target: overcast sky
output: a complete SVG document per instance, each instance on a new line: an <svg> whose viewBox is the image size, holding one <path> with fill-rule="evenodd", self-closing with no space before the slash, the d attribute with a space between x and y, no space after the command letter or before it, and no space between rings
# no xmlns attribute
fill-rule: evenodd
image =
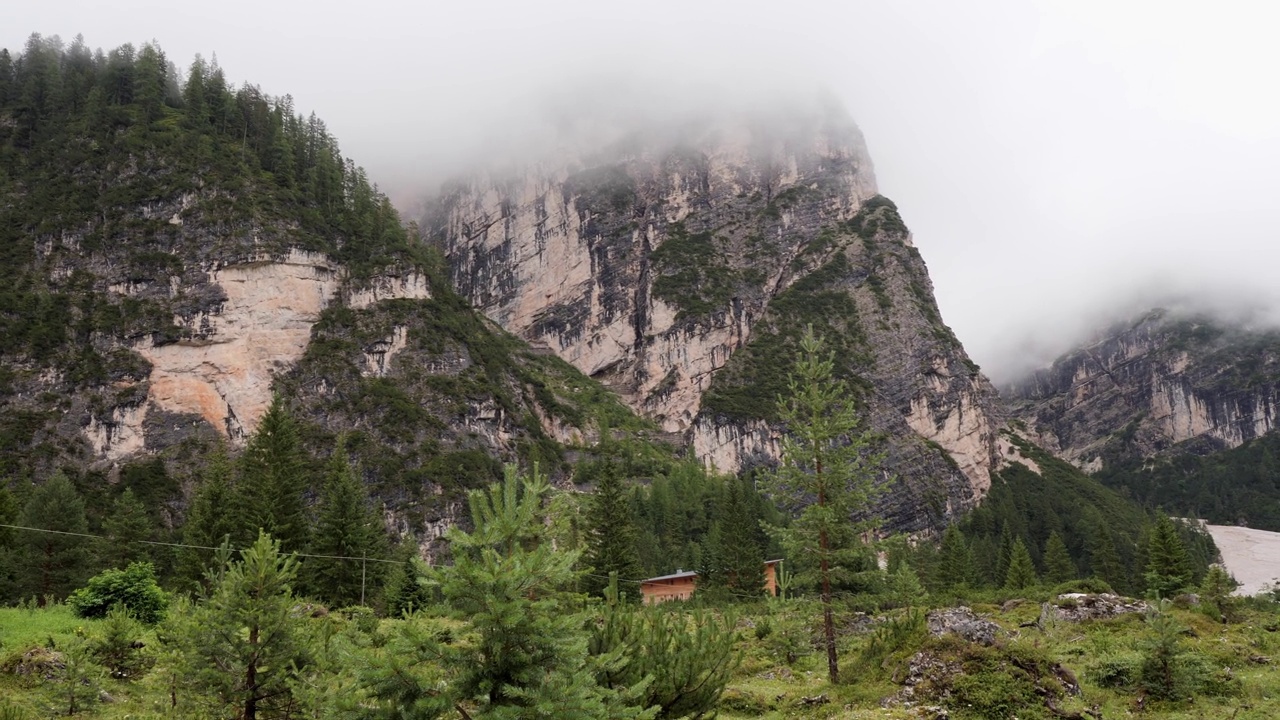
<svg viewBox="0 0 1280 720"><path fill-rule="evenodd" d="M544 92L571 92L584 74L614 69L645 72L677 83L705 77L732 89L777 82L822 83L843 100L865 133L882 191L897 202L932 273L943 317L997 383L1065 348L1105 316L1181 296L1193 304L1251 302L1280 318L1280 242L1272 210L1280 205L1280 42L1280 3L1235 0L1154 2L1082 0L733 2L568 0L553 2L279 2L272 0L74 2L9 2L0 14L0 45L20 49L30 31L70 39L80 32L92 48L155 39L181 68L197 53L216 57L233 82L251 81L270 94L293 94L298 110L318 112L349 154L404 207L426 193L485 129L519 121L527 100Z"/></svg>

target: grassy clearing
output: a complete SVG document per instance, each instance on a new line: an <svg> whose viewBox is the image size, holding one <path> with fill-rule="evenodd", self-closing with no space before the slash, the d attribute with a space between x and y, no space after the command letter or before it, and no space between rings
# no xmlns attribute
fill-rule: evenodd
<svg viewBox="0 0 1280 720"><path fill-rule="evenodd" d="M1060 717L1047 709L1035 686L1053 689L1050 668L1064 667L1079 680L1081 695L1057 694L1056 707L1064 714L1098 712L1104 718L1228 718L1246 720L1280 717L1280 608L1256 601L1239 612L1238 622L1225 625L1190 607L1168 610L1181 628L1179 646L1201 678L1194 697L1156 701L1132 680L1153 631L1143 616L1134 614L1083 623L1060 622L1022 628L1040 616L1040 603L973 606L974 611L999 625L998 641L988 648L949 637L930 637L921 623L913 630L904 609L867 617L847 611L838 614L842 684L834 686L826 681L825 657L816 646L820 613L814 601L759 603L730 610L737 615L742 663L720 702L720 716L726 720L804 718L839 719L932 717L921 710L926 706L943 706L956 720L981 720L1016 717L1026 720ZM46 609L0 608L0 636L5 664L0 676L0 708L6 702L23 709L29 719L66 715L62 685L56 677L20 676L13 671L14 660L33 647L65 647L79 632L93 636L100 623L76 618L63 605ZM110 719L167 717L162 666L136 681L98 680L111 702L96 702L77 716ZM912 661L920 652L934 657L939 665L964 669L952 677L935 671L916 688L915 707L883 701L901 692ZM391 636L399 620L383 620L373 635ZM377 641L357 643L365 652L384 652ZM159 649L152 631L145 638L148 654ZM895 621L907 629L895 634L882 629ZM945 687L947 695L929 694Z"/></svg>

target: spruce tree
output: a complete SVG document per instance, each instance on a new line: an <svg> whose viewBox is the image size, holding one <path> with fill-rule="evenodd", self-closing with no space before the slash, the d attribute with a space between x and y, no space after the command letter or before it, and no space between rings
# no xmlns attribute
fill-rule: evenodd
<svg viewBox="0 0 1280 720"><path fill-rule="evenodd" d="M8 527L0 527L0 602L10 599L16 599L16 578L18 553L18 532ZM0 525L18 525L20 510L19 503L7 486L0 484Z"/></svg>
<svg viewBox="0 0 1280 720"><path fill-rule="evenodd" d="M332 557L309 557L307 564L308 590L334 606L365 604L369 589L381 585L383 563L367 562L364 558L376 560L384 559L387 551L385 525L373 511L363 484L350 464L341 439L328 464L326 481L320 499L317 526L309 554ZM342 557L363 559L359 560L336 559Z"/></svg>
<svg viewBox="0 0 1280 720"><path fill-rule="evenodd" d="M241 552L239 560L211 574L213 588L209 597L185 614L177 614L165 634L175 646L182 665L176 676L184 688L173 696L185 705L178 708L189 714L202 704L212 705L214 716L256 720L260 717L286 717L285 708L294 707L290 687L310 659L305 621L293 616L294 597L291 589L299 568L296 559L282 553L278 543L263 533L252 546Z"/></svg>
<svg viewBox="0 0 1280 720"><path fill-rule="evenodd" d="M1005 590L1018 591L1027 588L1036 584L1037 580L1034 564L1028 550L1020 536L1014 542L1010 557L1010 563L1004 584Z"/></svg>
<svg viewBox="0 0 1280 720"><path fill-rule="evenodd" d="M631 506L617 466L611 461L605 461L599 468L596 490L591 501L585 562L591 573L582 582L589 593L601 596L608 584L608 576L612 573L625 580L637 580L644 577L637 550L637 535Z"/></svg>
<svg viewBox="0 0 1280 720"><path fill-rule="evenodd" d="M19 524L25 527L57 532L20 531L21 573L20 594L37 594L42 604L47 597L64 598L90 575L90 548L88 539L77 535L87 533L87 523L82 500L66 476L59 472L54 474L51 479L36 488L26 504Z"/></svg>
<svg viewBox="0 0 1280 720"><path fill-rule="evenodd" d="M1000 542L994 567L993 583L996 587L1003 585L1004 580L1007 576L1014 542L1014 536L1008 524L1004 524L1001 531Z"/></svg>
<svg viewBox="0 0 1280 720"><path fill-rule="evenodd" d="M1193 573L1189 557L1173 521L1167 516L1161 515L1149 533L1144 577L1148 593L1161 598L1171 598L1192 583Z"/></svg>
<svg viewBox="0 0 1280 720"><path fill-rule="evenodd" d="M937 576L939 588L950 591L954 591L968 586L971 582L973 574L972 567L972 559L967 541L958 525L952 524L944 531L939 554Z"/></svg>
<svg viewBox="0 0 1280 720"><path fill-rule="evenodd" d="M1086 547L1092 574L1106 582L1115 589L1122 592L1129 587L1126 570L1117 550L1110 531L1103 524L1099 523L1092 526L1086 540Z"/></svg>
<svg viewBox="0 0 1280 720"><path fill-rule="evenodd" d="M218 547L237 536L242 525L237 519L237 510L234 505L236 497L233 487L233 466L226 454L225 448L219 445L206 457L204 469L182 531L183 544L188 545L178 551L177 573L182 583L190 589L202 584Z"/></svg>
<svg viewBox="0 0 1280 720"><path fill-rule="evenodd" d="M278 541L283 552L303 552L308 545L309 527L303 497L308 488L304 455L294 422L285 409L281 398L277 396L262 419L256 432L250 440L241 459L241 469L238 480L236 509L241 519L240 533L235 540L242 545L249 544L261 529Z"/></svg>
<svg viewBox="0 0 1280 720"><path fill-rule="evenodd" d="M455 563L432 572L450 617L462 624L468 642L446 646L436 633L420 633L417 623L405 623L392 655L378 660L367 676L374 718L437 717L449 707L463 717L509 719L547 717L577 720L638 717L638 709L628 704L628 694L599 686L595 676L600 662L618 663L616 655L605 662L590 658L588 619L572 592L579 553L557 551L546 538L545 501L551 488L537 472L524 480L509 466L503 484L469 493L473 529L470 533L455 527L448 535ZM443 683L437 673L415 673L409 668L436 665L452 679ZM414 708L413 715L401 714L401 708Z"/></svg>
<svg viewBox="0 0 1280 720"><path fill-rule="evenodd" d="M1046 581L1056 585L1073 579L1077 576L1078 571L1070 555L1065 543L1057 531L1052 531L1046 543L1044 556Z"/></svg>
<svg viewBox="0 0 1280 720"><path fill-rule="evenodd" d="M431 600L427 587L422 582L427 570L419 556L418 544L409 535L402 539L395 553L400 562L391 572L385 589L384 602L387 615L395 617L427 607Z"/></svg>
<svg viewBox="0 0 1280 720"><path fill-rule="evenodd" d="M834 626L832 584L857 570L849 565L851 552L859 543L859 526L852 521L853 513L867 508L882 457L872 453L873 434L862 428L847 384L834 375L834 358L809 325L800 341L800 355L790 379L788 396L779 399L779 415L787 430L782 441L780 469L766 481L776 502L799 515L789 527L772 526L771 530L791 557L811 562L805 578L818 586L823 613L823 637L830 683L838 683L838 661Z"/></svg>
<svg viewBox="0 0 1280 720"><path fill-rule="evenodd" d="M719 582L738 596L757 596L763 592L765 579L764 572L764 557L754 531L758 524L746 503L742 481L735 477L729 477L726 482L727 486L722 504L717 509L716 538L719 567Z"/></svg>
<svg viewBox="0 0 1280 720"><path fill-rule="evenodd" d="M154 524L142 503L137 499L130 488L126 488L116 500L109 514L103 519L102 528L105 539L98 543L99 565L108 568L124 568L133 563L151 560L150 548L141 541L151 540Z"/></svg>

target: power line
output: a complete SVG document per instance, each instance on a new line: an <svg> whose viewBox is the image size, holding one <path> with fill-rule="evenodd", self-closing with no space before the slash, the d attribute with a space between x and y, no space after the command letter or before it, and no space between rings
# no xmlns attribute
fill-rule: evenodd
<svg viewBox="0 0 1280 720"><path fill-rule="evenodd" d="M5 528L28 531L79 537L120 542L120 540L99 535L4 524L0 524L0 528ZM349 560L395 564L400 564L401 561L362 557L311 554L298 552L292 552L287 554L305 558ZM218 551L219 547L202 546L189 544L142 540L129 540L128 543L141 544L156 546L196 549ZM230 548L234 551L243 552L244 548Z"/></svg>

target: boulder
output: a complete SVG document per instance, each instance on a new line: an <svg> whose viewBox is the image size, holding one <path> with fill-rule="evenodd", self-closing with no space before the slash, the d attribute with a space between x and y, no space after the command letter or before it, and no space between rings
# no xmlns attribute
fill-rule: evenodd
<svg viewBox="0 0 1280 720"><path fill-rule="evenodd" d="M1042 626L1048 621L1062 620L1072 622L1112 618L1125 614L1145 612L1150 609L1149 604L1142 600L1120 596L1109 593L1069 593L1058 596L1054 602L1042 604L1040 620Z"/></svg>
<svg viewBox="0 0 1280 720"><path fill-rule="evenodd" d="M977 615L969 607L961 606L960 607L936 610L929 613L927 617L927 626L931 635L938 637L948 634L955 634L970 642L986 645L992 645L1001 629L997 624Z"/></svg>

